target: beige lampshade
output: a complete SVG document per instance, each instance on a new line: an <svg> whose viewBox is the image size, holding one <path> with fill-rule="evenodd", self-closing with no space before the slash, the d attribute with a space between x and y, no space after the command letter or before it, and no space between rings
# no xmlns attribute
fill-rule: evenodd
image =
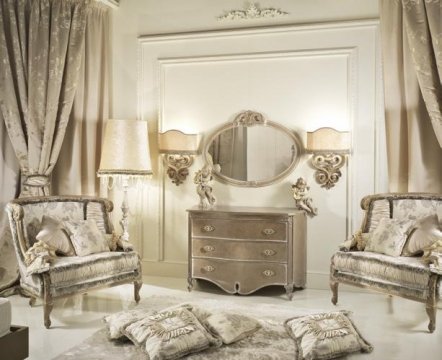
<svg viewBox="0 0 442 360"><path fill-rule="evenodd" d="M147 121L129 120L119 120L111 119L107 121L98 176L115 175L142 176L148 176L152 174L149 150L147 125Z"/></svg>
<svg viewBox="0 0 442 360"><path fill-rule="evenodd" d="M344 131L339 131L329 127L320 128L313 132L307 132L307 150L310 152L331 152L348 153L350 149L350 132Z"/></svg>
<svg viewBox="0 0 442 360"><path fill-rule="evenodd" d="M197 154L199 146L199 134L186 134L178 130L169 130L163 133L159 133L158 138L159 153L167 153L190 154Z"/></svg>

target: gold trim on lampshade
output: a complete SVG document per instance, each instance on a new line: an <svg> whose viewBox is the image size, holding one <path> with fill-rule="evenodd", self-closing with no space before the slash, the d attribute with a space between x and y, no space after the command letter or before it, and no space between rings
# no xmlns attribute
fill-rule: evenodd
<svg viewBox="0 0 442 360"><path fill-rule="evenodd" d="M115 175L140 176L148 176L152 174L149 150L147 123L146 121L132 120L121 120L109 119L106 124L104 140L102 150L100 165L98 172L98 176Z"/></svg>
<svg viewBox="0 0 442 360"><path fill-rule="evenodd" d="M312 152L321 152L348 153L350 149L350 132L346 131L339 131L329 127L325 127L317 129L313 132L307 132L307 151Z"/></svg>
<svg viewBox="0 0 442 360"><path fill-rule="evenodd" d="M199 146L199 134L186 134L178 130L169 130L165 132L158 134L158 145L160 153L181 154L197 154Z"/></svg>

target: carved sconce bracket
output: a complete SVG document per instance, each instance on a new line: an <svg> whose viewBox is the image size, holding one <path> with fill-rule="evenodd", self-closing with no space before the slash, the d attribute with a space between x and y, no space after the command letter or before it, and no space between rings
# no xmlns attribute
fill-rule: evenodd
<svg viewBox="0 0 442 360"><path fill-rule="evenodd" d="M165 162L167 166L167 172L168 176L172 181L177 186L183 183L187 177L189 173L188 169L193 163L193 156L191 155L170 154L166 154L164 158Z"/></svg>
<svg viewBox="0 0 442 360"><path fill-rule="evenodd" d="M345 163L345 154L329 153L325 153L323 154L314 154L312 158L312 165L316 170L314 175L317 182L322 187L329 189L335 186L342 174L340 170Z"/></svg>

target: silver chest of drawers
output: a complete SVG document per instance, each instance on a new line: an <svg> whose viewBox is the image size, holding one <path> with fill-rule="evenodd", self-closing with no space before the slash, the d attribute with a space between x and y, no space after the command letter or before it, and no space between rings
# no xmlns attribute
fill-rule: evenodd
<svg viewBox="0 0 442 360"><path fill-rule="evenodd" d="M188 210L188 236L189 241L188 264L188 282L190 291L193 285L193 279L204 279L214 283L229 293L249 294L263 287L271 285L280 285L284 286L290 299L295 288L304 288L306 281L306 217L304 212L295 209L277 208L229 207L216 207L208 210L193 208Z"/></svg>

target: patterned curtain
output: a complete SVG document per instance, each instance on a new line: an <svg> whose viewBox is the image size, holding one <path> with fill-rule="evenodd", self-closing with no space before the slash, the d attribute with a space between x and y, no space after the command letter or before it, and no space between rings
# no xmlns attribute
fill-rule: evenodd
<svg viewBox="0 0 442 360"><path fill-rule="evenodd" d="M105 121L109 118L109 74L110 50L109 7L99 4L93 5L87 15L85 38L85 44L83 52L77 89L69 122L66 130L65 139L61 148L58 161L53 171L52 182L52 191L54 195L89 195L96 196L100 194L100 184L97 175L100 160L102 139Z"/></svg>
<svg viewBox="0 0 442 360"><path fill-rule="evenodd" d="M18 267L12 242L8 218L5 209L6 204L12 199L18 196L19 186L19 165L16 157L5 126L1 112L0 113L0 296L8 295L12 293L15 289L7 290L17 281L18 275Z"/></svg>
<svg viewBox="0 0 442 360"><path fill-rule="evenodd" d="M442 149L441 145L442 135L441 109L442 103L441 80L441 57L442 52L440 1L406 0L380 0L381 33L384 81L386 134L389 177L389 190L396 192L442 192Z"/></svg>
<svg viewBox="0 0 442 360"><path fill-rule="evenodd" d="M421 91L437 138L441 148L442 146L442 15L442 3L438 0L402 0L402 4L404 16L406 32Z"/></svg>
<svg viewBox="0 0 442 360"><path fill-rule="evenodd" d="M19 162L22 179L22 187L20 197L27 196L50 195L50 176L59 154L72 106L77 84L83 46L87 12L89 0L0 0L0 85L0 107L14 150Z"/></svg>

